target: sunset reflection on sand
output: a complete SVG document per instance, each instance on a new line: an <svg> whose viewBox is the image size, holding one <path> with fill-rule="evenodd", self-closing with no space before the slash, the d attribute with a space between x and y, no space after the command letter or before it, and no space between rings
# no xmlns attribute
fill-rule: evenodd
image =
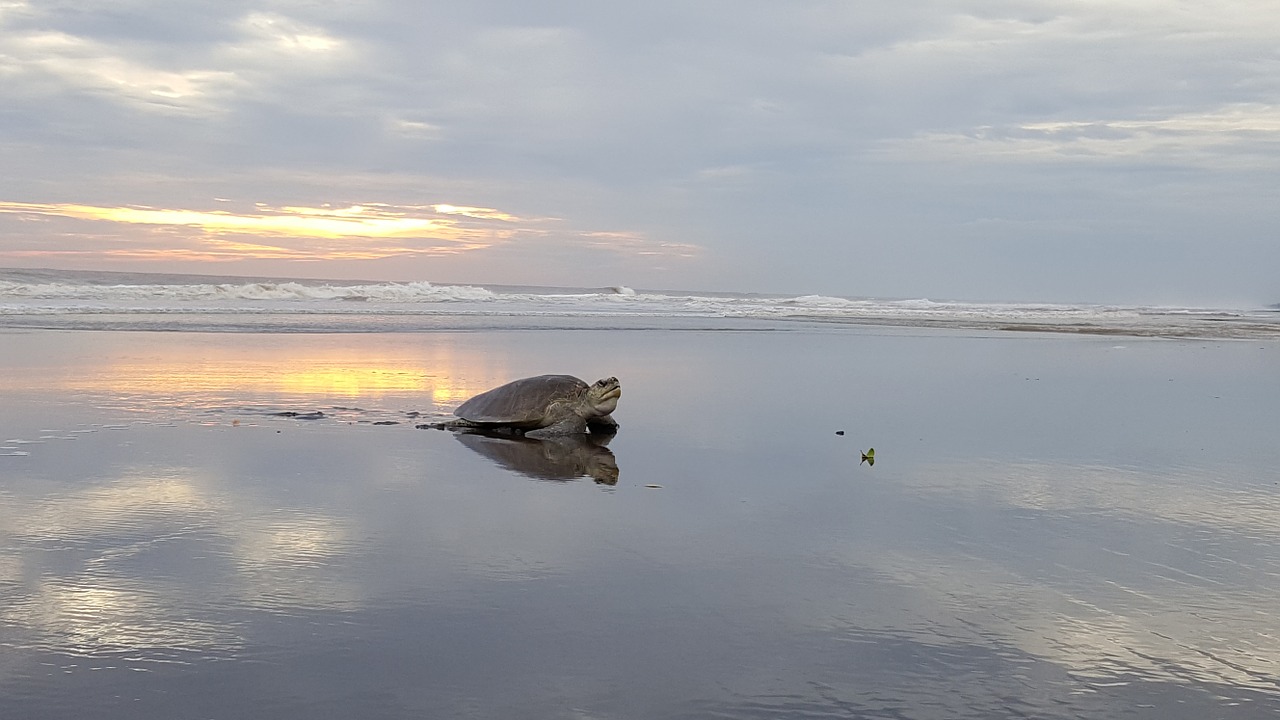
<svg viewBox="0 0 1280 720"><path fill-rule="evenodd" d="M409 342L402 337L377 335L359 336L356 342L317 342L316 336L245 336L244 342L228 343L221 337L201 342L168 342L167 335L131 336L118 341L105 353L81 354L76 347L49 348L47 362L26 372L13 372L0 379L0 391L67 392L81 395L181 400L195 404L284 398L376 401L394 396L448 408L475 394L510 379L510 371L502 360L451 342L448 335L432 336L429 341Z"/></svg>

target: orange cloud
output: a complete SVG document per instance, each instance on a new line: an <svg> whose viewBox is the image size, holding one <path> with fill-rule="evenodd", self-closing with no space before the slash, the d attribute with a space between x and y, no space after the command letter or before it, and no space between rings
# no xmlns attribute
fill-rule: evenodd
<svg viewBox="0 0 1280 720"><path fill-rule="evenodd" d="M701 253L702 248L695 245L670 242L655 242L635 232L597 231L581 233L589 246L605 248L619 252L641 256L672 256L684 258L693 258Z"/></svg>
<svg viewBox="0 0 1280 720"><path fill-rule="evenodd" d="M462 226L454 219L392 211L386 206L356 205L344 208L287 207L275 209L259 205L255 213L240 213L126 206L122 207L105 207L75 204L52 204L0 202L0 213L40 215L127 224L196 227L210 233L248 233L294 237L325 238L359 237L374 238L401 237L428 237L447 240L472 240L484 235L483 231Z"/></svg>
<svg viewBox="0 0 1280 720"><path fill-rule="evenodd" d="M430 206L438 213L452 215L459 215L479 219L490 219L516 223L521 218L490 208L486 208L462 206L457 206L446 204L438 204Z"/></svg>
<svg viewBox="0 0 1280 720"><path fill-rule="evenodd" d="M0 257L95 257L119 259L185 261L280 260L298 261L369 260L407 256L443 256L482 250L518 239L541 244L577 246L637 257L654 256L694 257L699 247L655 241L633 232L582 232L560 227L556 218L524 218L493 208L449 204L395 205L382 203L274 207L259 203L237 210L174 209L143 206L103 206L75 203L36 203L0 201L0 214L27 220L89 224L87 231L77 225L55 232L41 225L43 232L22 234L24 247L14 247L18 235L11 236L9 249L0 248Z"/></svg>
<svg viewBox="0 0 1280 720"><path fill-rule="evenodd" d="M165 247L138 247L142 239L132 239L129 247L102 248L92 252L64 248L12 250L1 254L18 257L88 254L125 259L176 260L231 260L238 259L343 260L376 259L404 255L444 255L486 248L509 240L526 229L514 225L520 218L491 208L451 206L399 206L377 203L332 207L287 206L276 208L257 203L250 212L156 208L143 206L100 206L71 203L29 203L0 201L0 213L40 219L62 219L119 226L141 226L165 233ZM538 235L543 231L528 229Z"/></svg>

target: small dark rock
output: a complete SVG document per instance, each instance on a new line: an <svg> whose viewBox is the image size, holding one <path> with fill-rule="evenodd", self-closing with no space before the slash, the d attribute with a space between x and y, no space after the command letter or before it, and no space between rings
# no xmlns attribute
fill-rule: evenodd
<svg viewBox="0 0 1280 720"><path fill-rule="evenodd" d="M842 436L845 435L845 431L841 430L839 430L834 433L838 436Z"/></svg>

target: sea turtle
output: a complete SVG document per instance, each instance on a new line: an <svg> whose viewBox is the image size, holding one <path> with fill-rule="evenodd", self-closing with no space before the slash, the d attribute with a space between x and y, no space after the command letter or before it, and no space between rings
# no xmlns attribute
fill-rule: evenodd
<svg viewBox="0 0 1280 720"><path fill-rule="evenodd" d="M621 391L619 381L614 377L599 380L591 385L575 377L567 375L543 375L513 381L480 394L463 403L453 412L459 419L441 423L438 427L449 429L515 430L531 437L549 437L580 434L588 432L616 432L617 424L610 414L616 407Z"/></svg>

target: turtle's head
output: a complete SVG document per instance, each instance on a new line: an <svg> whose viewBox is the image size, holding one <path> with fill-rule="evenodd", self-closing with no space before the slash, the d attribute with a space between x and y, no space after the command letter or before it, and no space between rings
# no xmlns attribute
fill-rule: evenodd
<svg viewBox="0 0 1280 720"><path fill-rule="evenodd" d="M616 376L596 381L588 390L586 401L587 406L599 416L607 415L613 412L621 395L620 384Z"/></svg>

